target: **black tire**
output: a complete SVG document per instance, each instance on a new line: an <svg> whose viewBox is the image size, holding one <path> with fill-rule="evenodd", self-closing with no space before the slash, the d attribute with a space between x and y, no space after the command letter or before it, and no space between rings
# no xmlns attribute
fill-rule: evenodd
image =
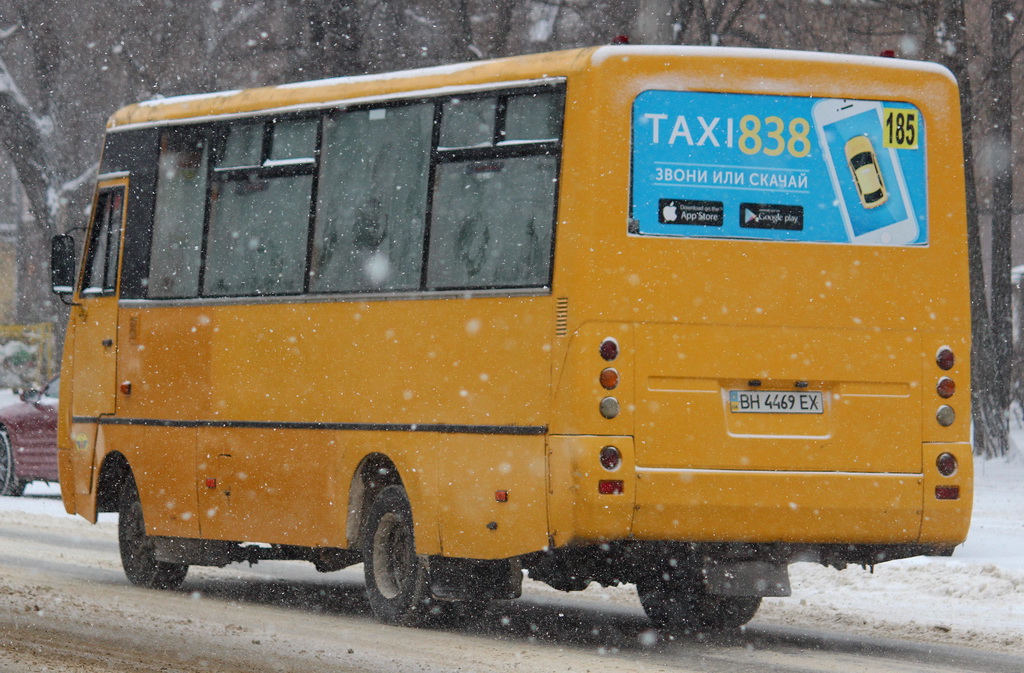
<svg viewBox="0 0 1024 673"><path fill-rule="evenodd" d="M385 624L422 625L429 618L433 601L429 588L426 560L416 555L411 508L403 487L394 485L382 489L371 504L361 536L366 592L374 616Z"/></svg>
<svg viewBox="0 0 1024 673"><path fill-rule="evenodd" d="M18 478L15 471L13 446L5 429L0 428L0 496L22 496L27 482Z"/></svg>
<svg viewBox="0 0 1024 673"><path fill-rule="evenodd" d="M737 628L747 623L753 618L761 603L761 597L730 597L713 595L708 592L702 577L698 571L687 571L665 577L668 573L647 576L637 583L638 596L645 611L654 624L660 628L690 632L718 631Z"/></svg>
<svg viewBox="0 0 1024 673"><path fill-rule="evenodd" d="M182 584L188 571L188 565L158 561L155 556L155 545L153 539L146 534L142 508L134 477L129 473L122 484L119 500L118 540L123 569L128 579L134 585L156 589L176 589Z"/></svg>

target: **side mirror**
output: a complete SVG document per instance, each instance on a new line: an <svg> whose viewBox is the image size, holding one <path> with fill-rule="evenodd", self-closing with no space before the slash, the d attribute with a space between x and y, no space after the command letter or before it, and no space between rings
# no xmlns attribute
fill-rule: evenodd
<svg viewBox="0 0 1024 673"><path fill-rule="evenodd" d="M75 275L75 241L70 235L62 234L53 237L51 241L51 272L52 292L59 294L70 294L74 291Z"/></svg>

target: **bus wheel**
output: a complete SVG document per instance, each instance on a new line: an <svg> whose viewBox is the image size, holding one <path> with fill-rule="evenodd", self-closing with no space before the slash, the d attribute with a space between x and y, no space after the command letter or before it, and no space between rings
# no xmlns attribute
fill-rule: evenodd
<svg viewBox="0 0 1024 673"><path fill-rule="evenodd" d="M13 447L5 430L0 427L0 496L19 496L23 493L26 483L18 478L15 472Z"/></svg>
<svg viewBox="0 0 1024 673"><path fill-rule="evenodd" d="M134 585L157 589L174 589L180 586L186 576L189 566L185 564L163 562L156 559L154 540L146 535L142 509L134 477L129 472L122 485L119 501L118 541L123 568L128 579Z"/></svg>
<svg viewBox="0 0 1024 673"><path fill-rule="evenodd" d="M688 573L683 576L665 578L661 575L647 577L637 583L638 596L647 615L660 628L696 632L735 629L749 622L754 616L761 603L761 597L736 597L718 596L709 594L699 573Z"/></svg>
<svg viewBox="0 0 1024 673"><path fill-rule="evenodd" d="M431 599L425 561L416 555L411 508L404 489L400 486L392 485L381 490L371 505L361 537L367 597L374 616L385 623L411 625L423 624L429 615Z"/></svg>

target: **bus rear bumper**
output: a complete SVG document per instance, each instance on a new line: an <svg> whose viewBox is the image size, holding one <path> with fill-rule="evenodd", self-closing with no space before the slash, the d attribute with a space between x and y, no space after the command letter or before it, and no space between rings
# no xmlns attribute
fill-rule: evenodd
<svg viewBox="0 0 1024 673"><path fill-rule="evenodd" d="M897 473L692 469L636 467L633 438L622 436L550 436L548 448L549 476L548 530L555 548L571 544L601 543L622 540L699 543L778 543L803 546L858 545L871 548L897 546L921 553L945 553L965 540L971 515L973 470L969 443L925 443L922 448L923 472ZM955 474L944 478L936 471L936 457L945 452L955 454L959 467ZM604 446L616 446L622 456L621 464L612 471L601 465L599 455ZM610 480L621 482L620 491L602 492L601 483ZM958 495L954 500L938 497L952 487Z"/></svg>
<svg viewBox="0 0 1024 673"><path fill-rule="evenodd" d="M637 468L635 515L632 524L632 538L642 540L709 542L779 542L799 544L862 544L879 545L927 543L938 545L956 545L967 535L965 526L931 526L935 533L922 540L922 522L934 506L926 501L933 489L926 474L906 474L663 469ZM970 510L969 492L964 501L945 503L940 509L947 522Z"/></svg>

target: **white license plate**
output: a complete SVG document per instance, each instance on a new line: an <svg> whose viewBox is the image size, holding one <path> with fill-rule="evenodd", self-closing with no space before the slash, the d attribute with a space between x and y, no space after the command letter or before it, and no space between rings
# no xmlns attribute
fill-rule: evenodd
<svg viewBox="0 0 1024 673"><path fill-rule="evenodd" d="M759 390L730 390L729 395L730 409L731 413L778 413L801 414L823 414L823 399L821 391L781 391Z"/></svg>

